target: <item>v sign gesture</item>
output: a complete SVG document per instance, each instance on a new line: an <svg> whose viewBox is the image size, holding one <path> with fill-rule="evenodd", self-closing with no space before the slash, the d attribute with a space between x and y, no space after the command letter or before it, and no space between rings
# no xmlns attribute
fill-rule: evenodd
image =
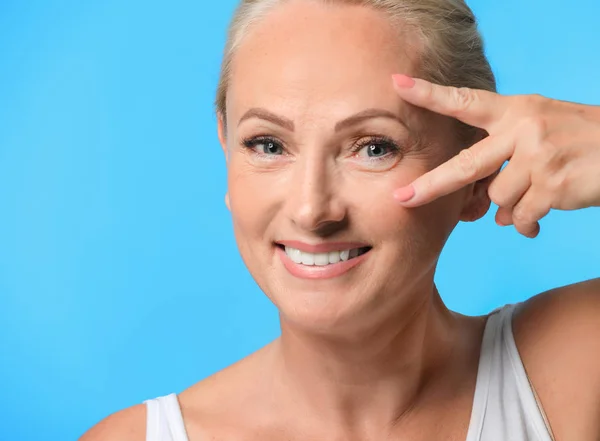
<svg viewBox="0 0 600 441"><path fill-rule="evenodd" d="M437 113L453 117L467 124L484 129L490 136L461 152L450 160L415 180L411 185L396 190L394 197L401 204L408 207L420 206L493 174L508 160L508 164L491 182L488 192L490 199L500 207L495 220L501 225L513 224L521 234L533 238L539 233L539 221L552 209L571 210L600 205L600 107L554 100L537 95L504 96L488 91L440 86L421 79L415 79L402 75L394 75L394 85L401 98L410 103Z"/></svg>

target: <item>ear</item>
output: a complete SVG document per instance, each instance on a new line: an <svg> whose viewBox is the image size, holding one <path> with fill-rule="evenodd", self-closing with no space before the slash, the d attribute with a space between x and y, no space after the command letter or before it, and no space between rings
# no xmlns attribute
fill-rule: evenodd
<svg viewBox="0 0 600 441"><path fill-rule="evenodd" d="M491 205L491 201L488 195L488 190L491 183L498 174L499 170L493 174L468 186L465 203L460 215L460 220L466 222L473 222L483 217L488 211Z"/></svg>
<svg viewBox="0 0 600 441"><path fill-rule="evenodd" d="M491 205L491 201L488 195L488 190L491 183L501 170L497 170L495 173L483 179L469 185L467 188L465 203L461 212L460 220L467 222L472 222L480 219L487 213ZM489 136L487 132L481 129L476 129L472 144L473 145Z"/></svg>
<svg viewBox="0 0 600 441"><path fill-rule="evenodd" d="M228 150L226 140L226 130L225 117L222 112L217 112L217 129L219 142L224 153L227 164L228 161ZM228 210L231 211L230 204L229 193L227 192L225 196L225 204Z"/></svg>

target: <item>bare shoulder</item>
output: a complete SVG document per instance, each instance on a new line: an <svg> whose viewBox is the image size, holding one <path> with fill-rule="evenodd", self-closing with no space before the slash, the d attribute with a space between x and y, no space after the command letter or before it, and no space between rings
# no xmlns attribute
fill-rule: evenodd
<svg viewBox="0 0 600 441"><path fill-rule="evenodd" d="M564 439L597 440L600 435L600 355L600 278L554 289L537 295L528 300L514 317L513 328L516 343L525 368L538 395L545 411L557 441Z"/></svg>
<svg viewBox="0 0 600 441"><path fill-rule="evenodd" d="M143 403L124 409L107 417L94 426L81 437L78 441L145 441L146 437L146 407Z"/></svg>
<svg viewBox="0 0 600 441"><path fill-rule="evenodd" d="M515 338L519 340L519 348L531 354L543 354L549 351L553 352L559 359L567 357L577 364L580 369L595 369L600 374L600 278L554 289L537 295L527 300L521 309L515 316L513 326L515 333Z"/></svg>
<svg viewBox="0 0 600 441"><path fill-rule="evenodd" d="M178 401L187 435L190 440L215 439L244 439L240 434L245 434L256 420L256 416L261 410L270 415L271 409L266 410L261 404L262 381L265 377L263 369L263 357L268 350L268 346L205 378L177 395ZM146 404L139 404L112 414L93 427L81 437L78 441L146 441Z"/></svg>

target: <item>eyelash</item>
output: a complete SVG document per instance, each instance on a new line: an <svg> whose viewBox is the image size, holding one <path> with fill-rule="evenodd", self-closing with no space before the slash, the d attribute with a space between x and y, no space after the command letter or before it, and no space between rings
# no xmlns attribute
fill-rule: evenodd
<svg viewBox="0 0 600 441"><path fill-rule="evenodd" d="M359 138L355 143L351 149L351 153L357 153L364 148L372 144L385 146L389 151L389 153L383 156L377 157L372 157L369 161L381 161L387 159L391 156L395 156L401 153L401 150L394 140L386 136L381 136L371 136L364 138ZM257 136L255 137L246 138L242 140L242 145L251 150L256 154L263 157L281 156L279 155L270 155L254 150L257 145L271 143L279 147L286 153L282 143L276 139L270 136Z"/></svg>
<svg viewBox="0 0 600 441"><path fill-rule="evenodd" d="M384 160L389 159L390 156L395 156L401 153L401 149L391 138L384 136L372 136L364 138L360 138L351 149L352 153L357 153L364 148L370 145L375 145L384 146L389 149L389 153L383 156L375 157L370 158L370 161L380 161Z"/></svg>
<svg viewBox="0 0 600 441"><path fill-rule="evenodd" d="M265 157L278 156L280 155L270 155L260 152L253 150L257 145L262 144L272 143L279 147L284 151L283 144L274 138L269 136L255 136L257 137L246 138L242 140L242 145L249 149L254 151L254 153L260 156Z"/></svg>

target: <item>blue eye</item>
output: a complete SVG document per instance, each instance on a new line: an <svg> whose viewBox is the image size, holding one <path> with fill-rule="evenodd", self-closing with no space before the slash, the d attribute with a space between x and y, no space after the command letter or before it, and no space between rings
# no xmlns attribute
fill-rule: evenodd
<svg viewBox="0 0 600 441"><path fill-rule="evenodd" d="M243 141L243 145L250 149L255 150L258 154L271 156L274 155L283 155L284 151L283 147L280 143L275 140L271 138L260 137L248 139Z"/></svg>
<svg viewBox="0 0 600 441"><path fill-rule="evenodd" d="M368 145L365 148L369 157L378 157L383 156L387 153L388 153L389 148L390 147L382 144L373 143Z"/></svg>
<svg viewBox="0 0 600 441"><path fill-rule="evenodd" d="M367 159L373 159L371 160L382 159L391 156L395 156L399 152L399 148L392 142L385 139L368 139L358 143L354 150L358 156Z"/></svg>

